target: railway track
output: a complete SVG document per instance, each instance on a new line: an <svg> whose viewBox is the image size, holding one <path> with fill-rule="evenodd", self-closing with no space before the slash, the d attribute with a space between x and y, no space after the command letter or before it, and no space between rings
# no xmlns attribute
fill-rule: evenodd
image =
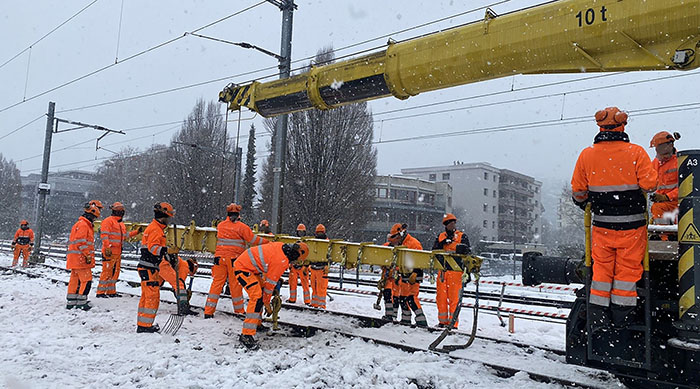
<svg viewBox="0 0 700 389"><path fill-rule="evenodd" d="M292 336L311 336L320 331L333 332L343 336L362 339L366 341L411 352L431 352L418 340L434 338L440 330L415 328L399 325L376 318L356 314L327 311L290 304L283 304L285 318L279 321L280 326ZM472 353L468 349L443 354L453 359L467 360L482 364L498 376L509 377L524 371L532 380L548 383L554 383L573 388L604 388L614 385L612 376L603 371L562 364L564 351L535 345L477 335L479 341L509 350L511 354L507 359L512 360L515 354L522 356L524 363L509 364L481 359L476 351ZM20 274L33 278L43 278L66 285L68 281L56 277L57 274L67 274L68 270L52 265L41 264L35 269L45 269L54 274L28 269L18 269L0 265L0 270ZM580 377L573 377L569 374L559 374L561 369L544 368L542 365L554 364L580 373ZM536 368L529 358L534 354L540 354L545 358ZM386 336L398 332L403 332L408 336L400 341L395 341L392 336ZM217 313L241 319L244 316L219 309ZM467 334L457 330L450 338L466 339ZM208 293L193 290L194 294L204 298ZM174 299L162 298L163 303L174 304ZM119 292L138 299L139 294ZM340 326L328 325L331 323L345 323ZM406 342L405 339L418 339L413 342ZM134 281L120 280L134 285ZM349 322L355 330L348 329ZM191 305L202 310L203 306Z"/></svg>

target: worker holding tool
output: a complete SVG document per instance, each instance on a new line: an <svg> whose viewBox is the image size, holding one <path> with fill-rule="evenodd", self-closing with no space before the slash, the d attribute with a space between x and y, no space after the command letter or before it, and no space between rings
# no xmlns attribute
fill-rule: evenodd
<svg viewBox="0 0 700 389"><path fill-rule="evenodd" d="M418 298L419 288L423 278L423 273L422 269L413 269L404 273L399 273L398 286L398 294L399 304L401 308L401 324L412 325L412 312L415 316L417 326L427 327L427 321ZM407 232L407 224L397 224L392 225L388 239L389 244L394 247L405 247L410 249L423 250L421 243Z"/></svg>
<svg viewBox="0 0 700 389"><path fill-rule="evenodd" d="M239 220L241 205L231 203L226 207L227 218L217 225L217 242L212 269L212 281L206 302L204 314L204 319L213 318L219 298L225 283L228 279L234 312L241 314L245 312L242 291L242 287L235 278L233 267L236 258L245 251L247 247L270 243L267 239L256 236L252 231L250 227Z"/></svg>
<svg viewBox="0 0 700 389"><path fill-rule="evenodd" d="M141 243L141 255L137 270L141 280L141 297L138 304L137 323L137 333L153 333L159 331L159 326L154 324L160 301L160 288L165 280L174 288L179 288L179 294L176 299L180 312L190 315L198 314L191 310L187 298L187 290L184 282L191 266L177 255L179 251L176 241L174 246L168 246L165 232L169 219L175 216L175 211L172 205L166 202L160 202L154 205L154 218L144 231ZM179 274L176 275L175 268L179 267Z"/></svg>
<svg viewBox="0 0 700 389"><path fill-rule="evenodd" d="M326 260L322 262L311 262L309 268L311 287L311 307L323 309L326 309L327 291L328 284L329 264ZM317 224L315 231L315 239L321 239L328 240L326 233L326 227L322 224Z"/></svg>
<svg viewBox="0 0 700 389"><path fill-rule="evenodd" d="M581 152L576 163L571 182L574 202L583 209L590 203L592 214L592 252L593 264L589 303L592 325L601 328L607 328L611 319L614 325L625 326L637 304L636 282L640 280L643 273L642 261L645 254L647 242L647 220L645 192L655 192L657 185L657 173L644 149L638 145L630 143L628 135L624 132L628 117L627 113L621 111L616 107L609 107L595 113L595 119L600 130L594 140L594 144Z"/></svg>
<svg viewBox="0 0 700 389"><path fill-rule="evenodd" d="M680 135L677 131L672 134L666 131L662 131L653 136L649 146L655 148L656 154L656 158L651 162L658 175L658 186L656 191L651 196L652 203L651 207L652 221L653 224L675 224L678 214L678 161L674 144L675 140L680 139Z"/></svg>
<svg viewBox="0 0 700 389"><path fill-rule="evenodd" d="M13 259L12 266L17 266L20 253L23 257L22 267L27 267L30 252L30 248L33 249L34 243L34 232L29 228L29 224L27 220L21 220L20 227L16 232L12 241L11 246L13 253Z"/></svg>
<svg viewBox="0 0 700 389"><path fill-rule="evenodd" d="M71 270L67 293L67 309L77 308L87 311L92 308L87 299L91 287L92 279L92 269L95 265L94 242L94 231L93 224L96 219L100 217L100 208L96 205L100 202L89 202L83 208L83 215L79 217L78 221L72 226L69 238L66 259L66 268Z"/></svg>
<svg viewBox="0 0 700 389"><path fill-rule="evenodd" d="M459 302L459 292L462 287L462 272L451 270L443 270L438 272L436 291L436 300L437 302L439 327L447 327L452 320L452 316L456 309ZM433 250L441 250L451 253L456 253L458 244L465 245L464 253L470 253L470 244L467 235L456 229L457 218L453 214L449 213L443 217L442 223L446 229L436 239L433 246ZM454 329L458 329L458 319L454 324Z"/></svg>
<svg viewBox="0 0 700 389"><path fill-rule="evenodd" d="M100 227L100 237L102 241L102 270L97 289L96 297L100 298L111 297L123 297L116 290L116 285L120 273L121 257L123 246L126 239L133 237L144 231L141 225L137 230L133 230L127 233L123 219L125 212L125 208L123 204L119 202L115 202L109 207L113 214L103 220Z"/></svg>
<svg viewBox="0 0 700 389"><path fill-rule="evenodd" d="M273 310L270 304L273 292L281 276L288 267L289 262L306 259L309 253L309 249L306 243L300 241L293 244L285 244L281 242L275 242L250 248L238 257L234 264L234 274L247 293L249 298L242 330L239 340L247 349L254 350L259 348L257 342L254 337L258 330L265 331L269 328L262 326L262 318L263 306L267 316L272 316Z"/></svg>

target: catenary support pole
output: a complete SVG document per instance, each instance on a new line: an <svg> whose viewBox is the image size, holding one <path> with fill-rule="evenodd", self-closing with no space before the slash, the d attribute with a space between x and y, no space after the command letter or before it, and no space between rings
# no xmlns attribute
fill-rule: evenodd
<svg viewBox="0 0 700 389"><path fill-rule="evenodd" d="M42 240L46 197L49 191L48 180L48 174L53 131L54 129L54 124L55 102L49 102L47 118L41 176L41 180L39 186L39 198L38 209L36 217L36 231L35 246L31 261L34 263L43 263L43 259L40 255Z"/></svg>

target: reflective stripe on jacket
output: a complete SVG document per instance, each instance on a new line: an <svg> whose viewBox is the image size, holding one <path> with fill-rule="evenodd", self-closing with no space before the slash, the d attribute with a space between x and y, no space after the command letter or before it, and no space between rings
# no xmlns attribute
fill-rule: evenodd
<svg viewBox="0 0 700 389"><path fill-rule="evenodd" d="M27 245L34 242L34 233L32 229L22 230L20 227L16 232L14 236L13 242L14 242L19 245Z"/></svg>
<svg viewBox="0 0 700 389"><path fill-rule="evenodd" d="M236 258L245 251L248 246L254 246L270 242L266 239L256 236L252 231L249 226L239 221L232 222L229 217L217 225L217 243L214 255L218 257Z"/></svg>
<svg viewBox="0 0 700 389"><path fill-rule="evenodd" d="M247 273L259 275L262 281L263 297L263 303L270 303L272 293L278 281L289 265L288 258L284 253L282 246L285 244L281 242L274 242L268 244L255 246L248 249L242 254L238 258L235 262L234 267L235 271L242 271Z"/></svg>
<svg viewBox="0 0 700 389"><path fill-rule="evenodd" d="M167 248L167 240L164 231L167 226L154 219L147 227L144 231L141 243L141 259L138 265L140 266L157 268L160 261L163 248Z"/></svg>
<svg viewBox="0 0 700 389"><path fill-rule="evenodd" d="M658 175L658 186L656 193L667 195L671 201L678 201L678 164L677 155L674 153L668 160L662 162L657 158L654 159L652 163Z"/></svg>
<svg viewBox="0 0 700 389"><path fill-rule="evenodd" d="M66 269L87 269L95 267L94 254L94 232L93 223L82 215L72 227L69 239L66 260ZM91 264L86 263L85 258L91 258Z"/></svg>
<svg viewBox="0 0 700 389"><path fill-rule="evenodd" d="M644 192L653 192L657 185L657 174L646 151L640 146L629 142L628 134L621 132L601 131L596 137L593 145L583 150L576 163L571 182L573 198L577 202L590 201L592 205L593 226L616 230L624 230L638 228L646 224L646 197Z"/></svg>
<svg viewBox="0 0 700 389"><path fill-rule="evenodd" d="M127 237L132 237L138 234L137 229L127 234L125 225L120 217L116 216L108 216L101 224L100 231L100 238L102 242L102 251L108 248L112 251L113 255L119 255L122 251L124 242Z"/></svg>

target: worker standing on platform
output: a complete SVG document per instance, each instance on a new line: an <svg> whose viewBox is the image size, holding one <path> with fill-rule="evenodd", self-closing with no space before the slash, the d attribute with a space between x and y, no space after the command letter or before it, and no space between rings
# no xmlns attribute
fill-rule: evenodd
<svg viewBox="0 0 700 389"><path fill-rule="evenodd" d="M100 202L90 202L83 207L84 213L72 227L69 237L66 260L66 268L71 270L67 293L67 309L78 308L87 311L92 308L87 299L91 287L92 279L92 269L95 265L94 242L94 231L93 224L96 219L100 217L100 208L96 205Z"/></svg>
<svg viewBox="0 0 700 389"><path fill-rule="evenodd" d="M20 227L16 232L12 241L11 246L13 253L13 260L12 265L13 267L17 265L20 254L23 256L23 260L22 267L27 267L30 250L34 245L34 232L29 228L29 224L27 220L21 220Z"/></svg>
<svg viewBox="0 0 700 389"><path fill-rule="evenodd" d="M592 324L598 327L607 327L611 318L614 325L625 325L637 303L636 283L640 280L643 273L642 261L646 251L647 237L646 192L656 191L657 175L647 154L641 146L630 143L628 135L624 132L628 117L627 113L621 111L615 106L596 112L595 118L600 130L594 140L594 144L582 151L576 163L571 182L574 202L583 209L590 201L593 219L592 236L592 251L593 265L589 304Z"/></svg>
<svg viewBox="0 0 700 389"><path fill-rule="evenodd" d="M412 311L415 316L417 325L427 327L427 321L418 298L420 284L423 278L423 273L422 269L414 269L407 273L400 273L400 277L398 281L398 289L399 303L401 307L401 324L412 325ZM423 250L421 243L407 232L407 224L396 224L391 228L388 240L391 246L396 247L402 246L410 249L419 250Z"/></svg>
<svg viewBox="0 0 700 389"><path fill-rule="evenodd" d="M175 211L172 205L166 202L161 202L154 205L154 218L144 231L141 243L141 255L137 270L141 280L141 295L138 306L137 321L137 333L153 333L159 331L159 326L154 324L160 301L160 289L165 279L174 288L179 287L179 294L176 298L180 312L190 315L197 315L190 308L187 296L187 290L185 284L185 280L189 272L189 267L187 262L183 260L177 255L179 251L176 241L174 247L168 246L165 231L170 218L174 217ZM178 267L179 273L174 271Z"/></svg>
<svg viewBox="0 0 700 389"><path fill-rule="evenodd" d="M438 271L436 290L436 298L437 302L439 327L447 327L452 320L452 316L459 302L459 292L462 287L462 272L452 270ZM433 246L433 250L443 250L450 253L457 253L457 245L462 244L466 246L466 253L470 252L470 244L467 235L456 229L457 218L452 214L448 213L443 218L442 223L446 229L436 239ZM453 328L458 329L458 318L454 324Z"/></svg>
<svg viewBox="0 0 700 389"><path fill-rule="evenodd" d="M244 313L244 303L241 286L236 279L233 268L235 260L249 247L269 243L266 239L256 236L248 226L239 220L241 205L231 203L226 207L227 218L217 225L217 242L212 270L212 282L206 302L204 314L204 319L213 318L221 291L228 279L233 307L235 313Z"/></svg>
<svg viewBox="0 0 700 389"><path fill-rule="evenodd" d="M311 289L311 307L326 309L327 289L328 285L329 263L325 261L323 262L311 262L309 266ZM323 239L327 240L326 229L323 224L317 224L315 231L315 239Z"/></svg>
<svg viewBox="0 0 700 389"><path fill-rule="evenodd" d="M265 219L261 220L261 221L259 225L259 232L262 233L267 234L271 234L271 230L270 225L268 220Z"/></svg>
<svg viewBox="0 0 700 389"><path fill-rule="evenodd" d="M289 262L305 260L309 253L309 249L306 243L300 242L292 244L285 244L281 242L274 242L269 244L256 246L248 249L238 257L234 264L234 274L247 293L249 298L241 335L239 339L242 344L249 349L254 350L259 348L254 337L258 330L264 331L269 328L262 326L262 316L263 306L267 316L272 315L271 298L278 281L288 266Z"/></svg>
<svg viewBox="0 0 700 389"><path fill-rule="evenodd" d="M303 237L306 236L307 232L305 225L300 223L301 224L298 224L295 234L295 236L299 237Z"/></svg>
<svg viewBox="0 0 700 389"><path fill-rule="evenodd" d="M653 224L675 224L678 213L678 161L674 144L675 140L680 139L680 135L677 131L673 135L666 131L662 131L654 135L650 143L650 147L654 147L656 151L656 158L651 162L658 175L658 186L656 192L651 195L652 202L651 209Z"/></svg>
<svg viewBox="0 0 700 389"><path fill-rule="evenodd" d="M137 229L127 233L123 219L125 212L125 207L121 202L116 202L110 206L112 212L111 216L104 219L100 227L100 237L102 241L102 270L97 289L96 297L100 298L111 297L123 297L116 292L116 285L120 273L121 257L124 243L127 238L131 238L137 235L143 231L143 226Z"/></svg>

